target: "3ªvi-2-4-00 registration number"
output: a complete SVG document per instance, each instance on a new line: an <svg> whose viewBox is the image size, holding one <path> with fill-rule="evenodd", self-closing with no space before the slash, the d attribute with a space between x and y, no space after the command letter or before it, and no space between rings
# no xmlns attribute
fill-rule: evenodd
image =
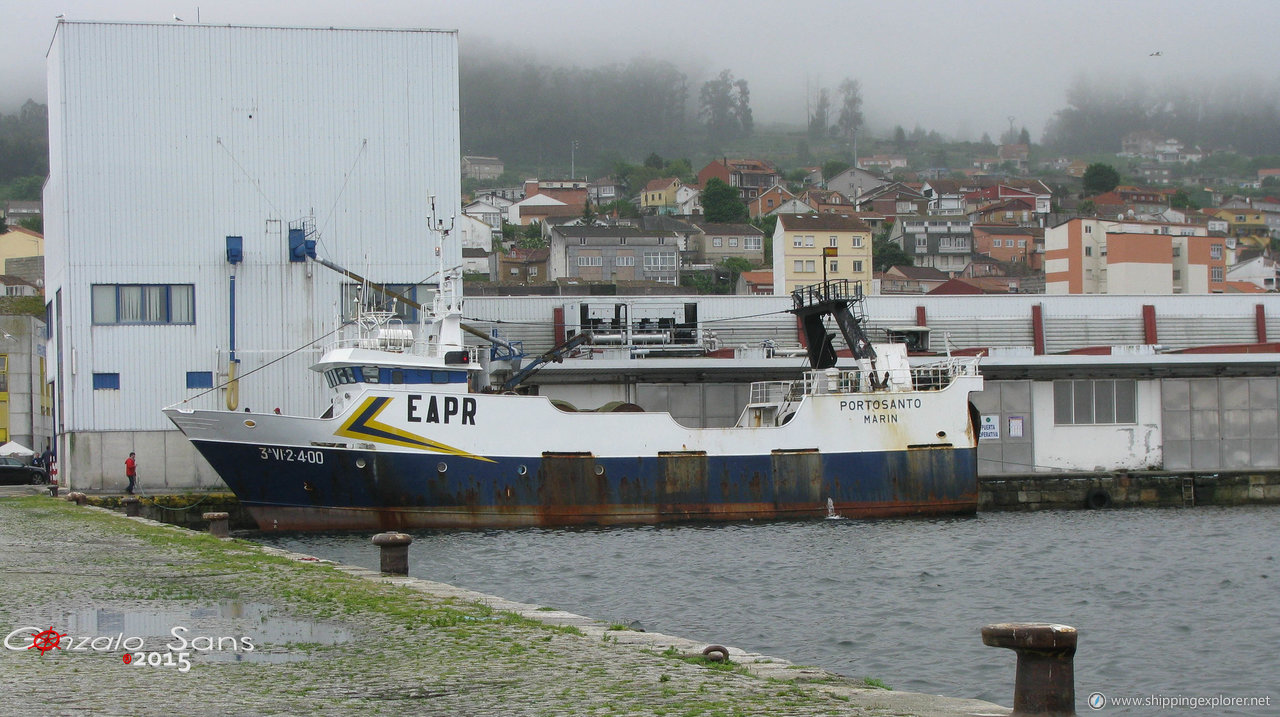
<svg viewBox="0 0 1280 717"><path fill-rule="evenodd" d="M291 462L299 462L315 464L324 464L324 452L317 450L284 448L280 447L259 447L261 460L271 460Z"/></svg>

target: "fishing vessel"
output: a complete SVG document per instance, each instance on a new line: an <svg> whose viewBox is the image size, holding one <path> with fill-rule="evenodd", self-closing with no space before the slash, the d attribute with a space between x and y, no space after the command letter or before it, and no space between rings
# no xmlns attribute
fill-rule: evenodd
<svg viewBox="0 0 1280 717"><path fill-rule="evenodd" d="M546 396L522 395L490 386L477 347L465 343L458 277L441 276L432 305L409 327L387 310L363 309L312 368L330 387L332 405L319 417L242 413L171 406L164 411L229 486L263 530L366 530L632 524L684 521L821 518L836 514L847 518L973 513L977 505L976 429L969 393L983 388L975 358L948 358L912 366L904 344L872 344L865 335L861 285L839 279L795 290L790 311L802 321L810 366L793 380L752 383L749 400L735 426L718 428L685 427L666 412L564 410ZM852 367L836 367L835 329L841 333L854 358Z"/></svg>

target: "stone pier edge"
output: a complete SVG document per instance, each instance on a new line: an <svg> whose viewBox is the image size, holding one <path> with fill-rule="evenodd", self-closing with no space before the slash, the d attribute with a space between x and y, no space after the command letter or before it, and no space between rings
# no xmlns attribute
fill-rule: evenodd
<svg viewBox="0 0 1280 717"><path fill-rule="evenodd" d="M418 578L383 574L377 571L278 548L239 538L239 544L270 556L287 559L303 565L318 564L326 565L354 577L405 587L445 599L451 598L481 604L497 611L507 612L554 627L574 627L583 633L585 639L600 642L606 639L619 647L659 653L673 648L683 657L702 655L702 650L712 644L659 633L611 629L607 622L561 610L538 609L544 606L521 603L439 582ZM784 659L751 652L732 646L725 646L733 663L757 679L785 681L848 698L852 706L899 715L916 715L920 717L1005 717L1011 713L1009 708L980 700L883 689L868 686L861 680L815 667L796 665ZM192 533L201 532L139 516L126 516L117 510L85 504L86 509L164 529Z"/></svg>

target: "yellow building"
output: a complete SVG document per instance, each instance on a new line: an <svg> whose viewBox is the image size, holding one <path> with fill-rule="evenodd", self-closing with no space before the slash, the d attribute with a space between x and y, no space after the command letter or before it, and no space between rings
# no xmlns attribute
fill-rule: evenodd
<svg viewBox="0 0 1280 717"><path fill-rule="evenodd" d="M10 226L8 231L0 235L0 273L3 273L4 260L12 258L43 256L44 238L41 234L20 226Z"/></svg>
<svg viewBox="0 0 1280 717"><path fill-rule="evenodd" d="M1241 208L1223 208L1208 210L1205 213L1227 222L1229 235L1259 246L1266 246L1269 242L1269 228L1264 214L1257 210Z"/></svg>
<svg viewBox="0 0 1280 717"><path fill-rule="evenodd" d="M650 180L641 195L641 209L653 209L658 213L674 213L675 209L678 204L677 197L678 190L683 186L679 178L672 177Z"/></svg>
<svg viewBox="0 0 1280 717"><path fill-rule="evenodd" d="M787 295L797 287L821 282L825 279L845 279L862 282L864 291L870 293L872 285L872 231L862 220L846 215L824 214L779 214L773 238L774 295Z"/></svg>

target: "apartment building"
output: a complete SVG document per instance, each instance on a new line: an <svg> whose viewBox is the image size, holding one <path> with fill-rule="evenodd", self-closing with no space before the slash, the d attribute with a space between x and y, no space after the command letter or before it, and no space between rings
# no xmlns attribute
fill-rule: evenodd
<svg viewBox="0 0 1280 717"><path fill-rule="evenodd" d="M1225 289L1226 257L1225 237L1209 235L1203 226L1134 221L1109 221L1093 219L1074 219L1046 230L1045 239L1046 294L1136 294L1145 295L1221 293Z"/></svg>
<svg viewBox="0 0 1280 717"><path fill-rule="evenodd" d="M827 214L780 214L773 237L773 249L774 295L786 295L797 287L821 282L825 279L846 279L863 282L864 290L869 293L872 285L872 231L862 220L853 217Z"/></svg>

